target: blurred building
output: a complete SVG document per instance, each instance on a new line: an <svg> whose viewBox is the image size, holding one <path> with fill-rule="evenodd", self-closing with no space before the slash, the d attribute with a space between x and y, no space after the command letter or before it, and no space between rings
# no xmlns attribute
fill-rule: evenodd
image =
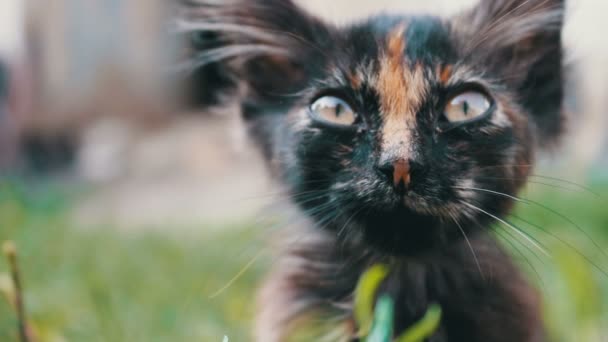
<svg viewBox="0 0 608 342"><path fill-rule="evenodd" d="M8 106L8 97L9 79L8 66L0 60L0 172L8 167L12 162L15 157L16 150L15 149L15 141L11 136L13 132L10 121Z"/></svg>
<svg viewBox="0 0 608 342"><path fill-rule="evenodd" d="M17 99L15 94L16 90L14 85L18 80L17 70L20 69L20 62L24 56L23 8L23 2L19 0L3 0L0 4L0 172L14 164L17 157L18 144L17 137L17 128L18 120L16 116L19 109L16 105Z"/></svg>
<svg viewBox="0 0 608 342"><path fill-rule="evenodd" d="M172 51L176 50L166 34L166 2L158 0L92 0L88 1L70 0L55 0L51 2L35 0L3 0L1 7L13 2L11 18L14 28L5 36L24 38L17 43L19 54L13 54L12 91L20 108L11 114L14 134L19 141L20 156L17 168L43 171L73 165L77 162L78 151L88 132L100 122L111 119L126 125L136 120L141 127L157 124L170 112L166 109L171 101L169 86L164 80ZM109 136L108 141L116 140Z"/></svg>
<svg viewBox="0 0 608 342"><path fill-rule="evenodd" d="M39 103L44 106L44 115L36 116L35 121L46 129L61 130L94 115L104 115L116 108L137 101L151 101L164 91L162 87L163 68L168 64L171 49L165 31L166 2L159 0L56 0L51 2L35 0L28 0L26 12L29 56L35 72ZM128 114L138 115L136 109Z"/></svg>
<svg viewBox="0 0 608 342"><path fill-rule="evenodd" d="M571 133L567 139L565 152L567 163L563 163L563 170L574 168L578 173L587 173L590 167L594 167L591 171L595 178L608 179L608 77L608 42L604 34L608 28L608 22L603 14L608 12L608 2L592 0L575 0L568 2L568 22L565 33L566 45L569 57L568 61L576 74L575 82L570 89L569 96L576 98L578 103L577 110L570 118Z"/></svg>
<svg viewBox="0 0 608 342"><path fill-rule="evenodd" d="M23 18L24 4L22 0L3 0L0 4L0 56L10 59L15 59L22 56L24 46L23 25Z"/></svg>

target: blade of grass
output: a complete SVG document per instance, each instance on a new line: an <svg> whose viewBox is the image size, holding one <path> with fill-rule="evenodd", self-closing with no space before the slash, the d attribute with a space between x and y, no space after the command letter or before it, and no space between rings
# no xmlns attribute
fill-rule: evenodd
<svg viewBox="0 0 608 342"><path fill-rule="evenodd" d="M396 340L396 342L422 342L426 339L430 337L436 332L439 327L442 315L442 310L440 306L436 304L432 304L427 311L421 320L417 322L413 325Z"/></svg>
<svg viewBox="0 0 608 342"><path fill-rule="evenodd" d="M31 330L27 321L24 302L22 285L17 258L17 250L15 244L11 241L5 241L2 246L2 250L9 264L9 267L12 280L13 297L12 299L17 316L17 320L19 336L21 342L32 342L33 340L31 336Z"/></svg>
<svg viewBox="0 0 608 342"><path fill-rule="evenodd" d="M383 295L378 301L374 313L374 321L369 336L365 340L365 342L390 342L393 334L394 305L392 300L388 295Z"/></svg>
<svg viewBox="0 0 608 342"><path fill-rule="evenodd" d="M367 336L371 330L374 319L374 315L373 311L374 305L375 295L379 286L388 274L388 266L377 264L368 269L361 277L355 291L354 306L354 313L356 321L359 327L359 336Z"/></svg>

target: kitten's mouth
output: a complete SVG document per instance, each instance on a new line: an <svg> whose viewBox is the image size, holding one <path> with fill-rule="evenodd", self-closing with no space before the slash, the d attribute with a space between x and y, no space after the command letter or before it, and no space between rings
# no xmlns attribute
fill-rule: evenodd
<svg viewBox="0 0 608 342"><path fill-rule="evenodd" d="M399 199L399 209L415 213L419 215L438 217L449 217L451 211L456 210L455 205L448 202L440 202L427 200L423 197L417 196L412 194L408 195L401 195Z"/></svg>
<svg viewBox="0 0 608 342"><path fill-rule="evenodd" d="M362 218L363 235L366 242L370 245L380 250L391 254L408 255L414 255L425 252L438 246L442 243L442 219L437 215L431 213L436 210L431 208L421 209L419 205L408 204L399 206L399 208L388 208L380 209Z"/></svg>

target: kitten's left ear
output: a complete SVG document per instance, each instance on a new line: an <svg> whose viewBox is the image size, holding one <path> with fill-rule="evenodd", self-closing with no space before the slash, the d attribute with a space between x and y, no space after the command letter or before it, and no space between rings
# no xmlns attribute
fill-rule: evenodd
<svg viewBox="0 0 608 342"><path fill-rule="evenodd" d="M504 81L508 87L515 91L527 111L533 116L533 120L538 127L543 143L558 136L563 127L562 104L563 90L562 73L562 31L565 8L564 0L481 0L480 4L471 11L457 18L453 27L459 38L464 58L475 65L485 66L492 75Z"/></svg>
<svg viewBox="0 0 608 342"><path fill-rule="evenodd" d="M195 104L203 106L216 105L229 101L236 101L250 109L244 113L247 117L260 110L268 110L284 105L290 97L285 95L298 91L324 65L324 47L330 34L329 27L316 18L311 16L290 0L175 0L180 4L176 30L189 36L188 43L187 59L182 68L193 90Z"/></svg>

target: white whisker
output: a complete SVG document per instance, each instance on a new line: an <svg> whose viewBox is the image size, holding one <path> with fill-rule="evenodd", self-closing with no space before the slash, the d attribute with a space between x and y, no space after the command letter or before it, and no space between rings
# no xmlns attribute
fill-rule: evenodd
<svg viewBox="0 0 608 342"><path fill-rule="evenodd" d="M543 209L561 218L570 224L585 236L608 260L608 255L606 251L594 240L590 234L572 220L566 216L551 208L538 202L528 199L524 199L514 196L500 192L486 189L476 188L471 187L466 189L477 191L489 193L494 194L512 199L518 202L530 205L534 205ZM458 186L453 188L459 188Z"/></svg>
<svg viewBox="0 0 608 342"><path fill-rule="evenodd" d="M552 256L542 247L529 236L513 225L497 216L490 213L478 207L466 202L462 201L461 203L469 207L470 208L485 214L492 218L493 218L512 230L522 237L546 256L552 259Z"/></svg>
<svg viewBox="0 0 608 342"><path fill-rule="evenodd" d="M480 263L472 245L469 239L461 225L453 214L453 213L449 212L449 214L452 219L459 229L463 236L471 252L478 269L482 278L485 279L485 276L482 270Z"/></svg>

